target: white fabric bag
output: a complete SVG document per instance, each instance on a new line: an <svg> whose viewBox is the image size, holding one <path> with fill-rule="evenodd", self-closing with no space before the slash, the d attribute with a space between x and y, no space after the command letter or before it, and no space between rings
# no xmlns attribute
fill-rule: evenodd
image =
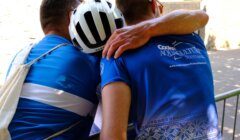
<svg viewBox="0 0 240 140"><path fill-rule="evenodd" d="M24 63L28 56L32 48L35 44L31 44L27 46L20 51L15 57L12 63L11 62L11 67L7 77L7 79L13 74L20 65L24 64Z"/></svg>
<svg viewBox="0 0 240 140"><path fill-rule="evenodd" d="M19 62L14 63L13 72L11 73L10 71L10 76L0 90L0 140L11 140L11 138L10 134L8 130L9 125L16 111L17 106L20 96L23 84L30 68L32 65L43 57L47 55L60 47L67 45L68 44L60 44L42 55L34 60L26 64L24 64L24 62L28 55L33 45L27 49L29 49L30 50L25 50L25 52L21 57L19 56L22 60L16 60Z"/></svg>

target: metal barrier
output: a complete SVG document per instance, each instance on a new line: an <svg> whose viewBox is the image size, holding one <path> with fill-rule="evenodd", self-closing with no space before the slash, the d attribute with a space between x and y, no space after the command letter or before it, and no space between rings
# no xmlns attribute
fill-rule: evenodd
<svg viewBox="0 0 240 140"><path fill-rule="evenodd" d="M221 132L223 136L223 132L225 117L225 113L226 103L227 99L232 98L234 98L235 97L237 101L236 102L235 115L234 119L233 134L232 138L233 140L235 139L235 135L237 123L238 111L239 98L240 94L240 88L237 89L223 93L215 96L215 100L216 102L220 102L223 101L223 106L222 117Z"/></svg>

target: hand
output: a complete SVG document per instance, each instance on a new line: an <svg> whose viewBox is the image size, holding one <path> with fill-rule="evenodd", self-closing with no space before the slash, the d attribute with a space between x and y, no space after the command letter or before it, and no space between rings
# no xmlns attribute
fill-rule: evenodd
<svg viewBox="0 0 240 140"><path fill-rule="evenodd" d="M127 50L139 48L140 47L147 43L151 37L148 32L149 28L150 28L148 23L147 22L143 22L135 25L129 26L127 26L122 28L115 31L110 38L106 44L103 51L102 56L104 57L108 56L107 57L108 60L114 53L114 59L118 58L121 54Z"/></svg>

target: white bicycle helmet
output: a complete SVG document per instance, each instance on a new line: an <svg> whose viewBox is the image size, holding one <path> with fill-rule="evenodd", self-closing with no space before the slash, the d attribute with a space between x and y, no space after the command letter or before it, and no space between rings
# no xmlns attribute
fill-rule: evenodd
<svg viewBox="0 0 240 140"><path fill-rule="evenodd" d="M109 38L114 31L115 30L124 26L124 20L123 16L120 11L116 7L116 6L109 2L105 0L89 0L80 4L71 16L71 22L70 20L69 30L71 38L72 41L74 45L82 51L86 53L94 53L103 50L103 48Z"/></svg>

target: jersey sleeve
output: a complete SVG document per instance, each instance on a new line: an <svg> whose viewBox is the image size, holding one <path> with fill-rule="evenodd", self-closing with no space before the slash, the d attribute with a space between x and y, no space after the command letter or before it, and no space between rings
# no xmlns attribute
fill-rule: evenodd
<svg viewBox="0 0 240 140"><path fill-rule="evenodd" d="M106 60L108 59L103 58L101 61L100 68L101 66L101 88L102 88L107 85L114 82L123 82L129 85L130 87L130 78L129 76L123 60L122 58L114 59Z"/></svg>

